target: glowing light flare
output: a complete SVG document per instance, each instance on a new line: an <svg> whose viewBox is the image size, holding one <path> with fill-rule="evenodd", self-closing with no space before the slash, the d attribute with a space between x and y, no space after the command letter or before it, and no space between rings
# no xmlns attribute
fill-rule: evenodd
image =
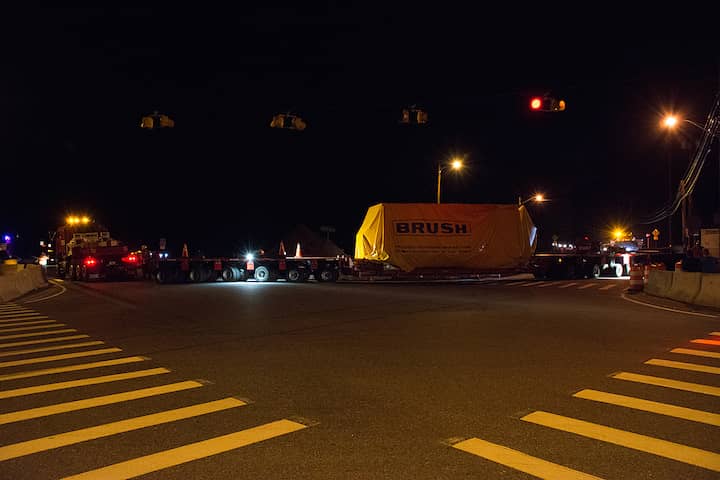
<svg viewBox="0 0 720 480"><path fill-rule="evenodd" d="M624 231L623 230L619 228L615 228L612 233L613 236L616 240L620 240L624 235Z"/></svg>
<svg viewBox="0 0 720 480"><path fill-rule="evenodd" d="M134 264L138 263L138 258L136 255L132 254L126 256L121 259L124 263Z"/></svg>
<svg viewBox="0 0 720 480"><path fill-rule="evenodd" d="M537 202L543 202L545 199L543 194L537 194L534 196L534 200Z"/></svg>
<svg viewBox="0 0 720 480"><path fill-rule="evenodd" d="M539 97L535 97L531 99L530 104L530 108L533 110L539 110L542 106L542 101Z"/></svg>
<svg viewBox="0 0 720 480"><path fill-rule="evenodd" d="M678 117L674 115L667 115L663 120L662 124L667 128L675 128L679 122Z"/></svg>
<svg viewBox="0 0 720 480"><path fill-rule="evenodd" d="M249 262L252 262L254 259L254 255L251 253L249 253L245 255L245 260Z"/></svg>
<svg viewBox="0 0 720 480"><path fill-rule="evenodd" d="M452 169L457 170L461 169L463 167L463 163L462 160L458 159L454 159L453 161L452 159L451 165Z"/></svg>
<svg viewBox="0 0 720 480"><path fill-rule="evenodd" d="M93 257L86 257L83 262L85 266L90 267L97 265L97 260Z"/></svg>

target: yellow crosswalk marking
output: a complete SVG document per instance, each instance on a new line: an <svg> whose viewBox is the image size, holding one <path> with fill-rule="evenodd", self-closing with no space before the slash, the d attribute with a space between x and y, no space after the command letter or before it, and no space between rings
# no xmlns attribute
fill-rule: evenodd
<svg viewBox="0 0 720 480"><path fill-rule="evenodd" d="M69 333L76 332L76 329L63 329L59 330L56 330L44 332L40 332L19 334L0 336L0 340L7 340L19 338L22 338L38 336L55 334L64 333Z"/></svg>
<svg viewBox="0 0 720 480"><path fill-rule="evenodd" d="M107 354L108 353L114 353L122 351L120 348L105 348L107 349L102 349L65 354L34 358L12 361L0 362L0 368L48 362L68 359Z"/></svg>
<svg viewBox="0 0 720 480"><path fill-rule="evenodd" d="M34 348L21 350L17 350L6 352L0 352L0 358L4 357L28 354L67 349L73 348L77 348L89 346L94 346L104 344L104 342L100 341L90 341L86 342L82 342L73 344L62 345L58 345L46 347Z"/></svg>
<svg viewBox="0 0 720 480"><path fill-rule="evenodd" d="M0 344L0 348L7 348L39 344L48 343L86 338L89 338L89 335L83 334L78 335L70 336L35 340L15 342Z"/></svg>
<svg viewBox="0 0 720 480"><path fill-rule="evenodd" d="M34 312L16 312L18 313L12 312L14 313L0 313L0 319L4 319L16 317L16 318L20 318L39 315L38 313Z"/></svg>
<svg viewBox="0 0 720 480"><path fill-rule="evenodd" d="M118 480L132 478L199 459L229 451L245 446L306 428L303 424L284 419L256 427L169 450L119 463L95 470L65 478L64 480Z"/></svg>
<svg viewBox="0 0 720 480"><path fill-rule="evenodd" d="M611 376L613 378L647 384L687 391L715 396L720 396L720 387L718 387L675 380L659 377L624 372L620 372Z"/></svg>
<svg viewBox="0 0 720 480"><path fill-rule="evenodd" d="M27 320L44 319L48 319L49 317L45 315L32 315L34 316L30 316L15 318L0 319L0 327L5 326L4 324L21 320Z"/></svg>
<svg viewBox="0 0 720 480"><path fill-rule="evenodd" d="M579 283L574 282L570 282L572 283L565 284L558 287L558 288L563 289L571 287L576 285Z"/></svg>
<svg viewBox="0 0 720 480"><path fill-rule="evenodd" d="M701 372L705 373L720 374L720 367L715 367L704 365L659 359L652 359L643 363L650 365L661 366L672 368L688 370Z"/></svg>
<svg viewBox="0 0 720 480"><path fill-rule="evenodd" d="M12 374L0 375L0 381L12 380L17 379L60 373L110 366L112 366L143 361L148 360L144 357L135 356L133 357L129 357L92 363L75 365L38 370L22 372Z"/></svg>
<svg viewBox="0 0 720 480"><path fill-rule="evenodd" d="M584 285L583 285L577 288L580 289L580 290L590 288L598 284L594 283L588 283Z"/></svg>
<svg viewBox="0 0 720 480"><path fill-rule="evenodd" d="M668 441L588 422L541 411L537 411L521 418L521 420L559 430L645 452L714 471L720 472L720 454Z"/></svg>
<svg viewBox="0 0 720 480"><path fill-rule="evenodd" d="M0 328L14 327L19 326L23 326L43 324L48 324L56 322L54 321L56 320L47 319L47 320L25 321L18 322L14 323L9 323L0 325Z"/></svg>
<svg viewBox="0 0 720 480"><path fill-rule="evenodd" d="M713 340L699 339L695 339L690 341L693 343L705 344L710 345L720 345L720 340Z"/></svg>
<svg viewBox="0 0 720 480"><path fill-rule="evenodd" d="M110 423L54 435L0 447L0 461L6 460L96 439L171 422L185 419L246 405L243 401L233 398L224 399L191 406L128 419Z"/></svg>
<svg viewBox="0 0 720 480"><path fill-rule="evenodd" d="M617 284L610 284L599 288L598 290L609 290L613 288L617 287Z"/></svg>
<svg viewBox="0 0 720 480"><path fill-rule="evenodd" d="M574 393L574 397L606 403L649 412L717 426L720 426L720 415L708 412L657 402L632 397L587 389Z"/></svg>
<svg viewBox="0 0 720 480"><path fill-rule="evenodd" d="M0 329L0 334L22 331L32 330L36 330L66 326L66 324L60 323L54 323L50 325L40 325L20 327L4 329Z"/></svg>
<svg viewBox="0 0 720 480"><path fill-rule="evenodd" d="M41 407L2 414L0 414L0 425L12 423L74 411L123 402L138 399L196 388L204 386L203 384L195 381L184 381L165 385L107 395Z"/></svg>
<svg viewBox="0 0 720 480"><path fill-rule="evenodd" d="M713 358L720 358L720 353L716 352L712 352L703 350L688 349L682 348L676 348L671 350L671 353L676 353Z"/></svg>
<svg viewBox="0 0 720 480"><path fill-rule="evenodd" d="M163 368L156 368L130 372L76 380L35 386L3 391L0 391L0 399L10 398L58 390L98 384L137 378L160 374L169 373L170 370Z"/></svg>
<svg viewBox="0 0 720 480"><path fill-rule="evenodd" d="M512 449L476 438L470 439L454 444L454 448L473 454L542 479L563 480L602 480L598 477L587 474L550 462L523 453Z"/></svg>

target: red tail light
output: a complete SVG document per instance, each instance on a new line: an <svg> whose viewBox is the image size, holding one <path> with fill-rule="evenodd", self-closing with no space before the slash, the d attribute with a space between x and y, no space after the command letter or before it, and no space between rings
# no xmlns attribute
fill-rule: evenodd
<svg viewBox="0 0 720 480"><path fill-rule="evenodd" d="M135 264L138 263L138 257L135 255L133 253L122 258L122 261L125 263Z"/></svg>
<svg viewBox="0 0 720 480"><path fill-rule="evenodd" d="M90 267L94 266L97 264L97 260L93 257L86 257L83 262L85 266Z"/></svg>

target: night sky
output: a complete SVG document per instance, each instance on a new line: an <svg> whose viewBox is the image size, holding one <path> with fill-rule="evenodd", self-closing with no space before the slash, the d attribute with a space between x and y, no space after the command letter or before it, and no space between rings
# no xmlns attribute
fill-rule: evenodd
<svg viewBox="0 0 720 480"><path fill-rule="evenodd" d="M16 233L32 248L72 212L88 213L133 247L146 243L155 249L161 236L177 254L185 241L193 252L215 255L234 254L250 246L271 245L296 224L335 227L334 240L350 253L367 207L380 202L435 202L437 164L457 154L465 157L469 167L460 174L445 173L442 184L443 202L513 203L540 190L552 201L528 207L545 247L554 233L569 241L580 235L602 236L612 225L623 224L640 235L657 227L665 234L667 223L640 224L668 201L668 158L671 162L673 195L701 132L687 124L671 137L658 126L663 112L671 109L703 124L720 85L720 48L710 22L718 14L698 9L688 13L612 12L514 11L503 13L417 4L401 7L305 5L298 1L289 7L206 7L5 9L0 30L0 151L3 198L0 230ZM718 141L693 195L698 225L712 226L718 206ZM565 112L530 112L529 99L549 92L568 102ZM309 124L304 132L269 128L273 114L291 111ZM401 108L414 104L428 110L430 123L421 127L400 125ZM151 131L139 128L141 117L157 110L175 120L174 128Z"/></svg>

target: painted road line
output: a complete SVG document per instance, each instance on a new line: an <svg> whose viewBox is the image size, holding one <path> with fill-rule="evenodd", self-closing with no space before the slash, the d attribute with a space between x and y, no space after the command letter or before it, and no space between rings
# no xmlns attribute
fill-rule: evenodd
<svg viewBox="0 0 720 480"><path fill-rule="evenodd" d="M557 288L563 289L568 288L579 284L575 282L572 282L567 284L561 285Z"/></svg>
<svg viewBox="0 0 720 480"><path fill-rule="evenodd" d="M36 370L4 375L0 375L0 381L3 381L40 376L96 368L120 365L148 360L144 357L134 356L124 358L84 364L73 365L65 367L60 367L40 370Z"/></svg>
<svg viewBox="0 0 720 480"><path fill-rule="evenodd" d="M0 327L7 323L20 321L21 320L31 320L48 319L49 317L45 315L33 315L35 316L30 316L13 318L9 318L0 320Z"/></svg>
<svg viewBox="0 0 720 480"><path fill-rule="evenodd" d="M605 426L541 411L537 411L520 418L524 421L614 444L671 459L710 470L720 472L720 454L656 438L617 429Z"/></svg>
<svg viewBox="0 0 720 480"><path fill-rule="evenodd" d="M672 353L677 353L691 355L706 357L711 358L720 358L720 353L708 351L691 349L680 348L676 348L669 351Z"/></svg>
<svg viewBox="0 0 720 480"><path fill-rule="evenodd" d="M19 318L31 316L35 316L40 315L39 313L30 311L29 312L13 313L8 313L0 314L0 319L5 319L14 317Z"/></svg>
<svg viewBox="0 0 720 480"><path fill-rule="evenodd" d="M695 339L690 341L693 343L705 344L712 345L720 345L720 340L713 340L699 339Z"/></svg>
<svg viewBox="0 0 720 480"><path fill-rule="evenodd" d="M16 350L8 352L4 352L0 353L0 358L4 357L44 352L68 349L73 348L79 348L89 346L95 346L104 344L104 341L90 341L86 342L82 342L73 344L62 345L58 345L46 347L28 349L20 350Z"/></svg>
<svg viewBox="0 0 720 480"><path fill-rule="evenodd" d="M720 332L710 332L709 336L710 335L717 336L720 336Z"/></svg>
<svg viewBox="0 0 720 480"><path fill-rule="evenodd" d="M509 283L508 286L523 286L534 283L536 282L522 281L521 282L517 282Z"/></svg>
<svg viewBox="0 0 720 480"><path fill-rule="evenodd" d="M617 284L610 284L599 288L598 290L609 290L613 288L617 287Z"/></svg>
<svg viewBox="0 0 720 480"><path fill-rule="evenodd" d="M28 333L24 334L20 334L0 336L0 340L6 340L18 338L23 338L37 336L56 334L63 333L68 333L77 332L77 329L63 329L61 330L56 330L44 332Z"/></svg>
<svg viewBox="0 0 720 480"><path fill-rule="evenodd" d="M672 368L695 371L714 374L720 374L720 367L715 367L704 365L659 359L652 359L643 363L650 365L661 366Z"/></svg>
<svg viewBox="0 0 720 480"><path fill-rule="evenodd" d="M680 381L659 377L624 372L620 372L611 376L612 378L659 386L663 387L715 396L720 396L720 387L706 385Z"/></svg>
<svg viewBox="0 0 720 480"><path fill-rule="evenodd" d="M536 286L539 288L545 288L557 285L556 283L552 282L540 282L542 283Z"/></svg>
<svg viewBox="0 0 720 480"><path fill-rule="evenodd" d="M586 474L512 449L476 438L471 438L455 444L452 447L472 454L542 479L565 480L601 480L600 477Z"/></svg>
<svg viewBox="0 0 720 480"><path fill-rule="evenodd" d="M0 391L0 399L11 398L65 389L111 382L132 379L167 373L171 371L163 368L150 369L130 372L83 379L35 386L3 391Z"/></svg>
<svg viewBox="0 0 720 480"><path fill-rule="evenodd" d="M12 327L19 326L25 326L30 325L45 324L54 323L55 321L56 320L47 319L47 320L25 321L24 321L13 323L0 324L0 328Z"/></svg>
<svg viewBox="0 0 720 480"><path fill-rule="evenodd" d="M141 457L65 478L64 480L118 480L132 478L222 453L307 428L307 426L297 422L284 419L226 435Z"/></svg>
<svg viewBox="0 0 720 480"><path fill-rule="evenodd" d="M714 413L698 410L657 402L621 395L586 389L572 395L575 397L620 406L649 412L716 426L720 426L720 415Z"/></svg>
<svg viewBox="0 0 720 480"><path fill-rule="evenodd" d="M46 328L54 328L59 327L66 326L66 324L60 323L55 323L51 325L45 325L25 327L20 327L5 329L0 329L0 334L28 330L36 330Z"/></svg>
<svg viewBox="0 0 720 480"><path fill-rule="evenodd" d="M6 343L4 344L0 344L0 348L7 348L47 343L88 338L89 338L89 335L83 334L78 335L45 339L26 341Z"/></svg>
<svg viewBox="0 0 720 480"><path fill-rule="evenodd" d="M0 368L32 364L49 362L74 358L78 358L119 352L123 349L112 347L114 348L110 348L94 350L49 356L18 360L14 361L0 362Z"/></svg>
<svg viewBox="0 0 720 480"><path fill-rule="evenodd" d="M199 416L246 405L243 401L233 398L226 398L220 400L128 419L110 423L54 435L0 447L0 461L6 460L36 453L131 431Z"/></svg>
<svg viewBox="0 0 720 480"><path fill-rule="evenodd" d="M532 282L521 285L517 285L519 286L526 287L533 287L538 286L544 283L546 283L541 281L539 282Z"/></svg>
<svg viewBox="0 0 720 480"><path fill-rule="evenodd" d="M596 283L588 283L583 285L577 288L580 290L590 288L598 284Z"/></svg>
<svg viewBox="0 0 720 480"><path fill-rule="evenodd" d="M101 396L24 410L16 411L4 414L0 414L0 425L12 423L43 417L101 406L115 404L133 400L182 391L194 388L203 387L202 383L194 381L184 381L175 383Z"/></svg>

